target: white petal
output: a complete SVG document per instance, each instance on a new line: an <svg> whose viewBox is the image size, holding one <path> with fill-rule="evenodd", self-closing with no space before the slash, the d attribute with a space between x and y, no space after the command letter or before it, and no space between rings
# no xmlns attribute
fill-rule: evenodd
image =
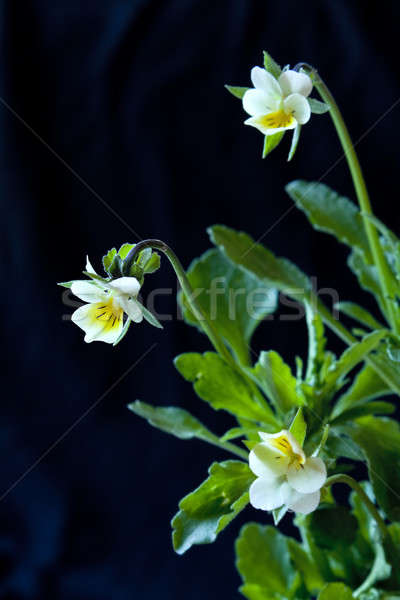
<svg viewBox="0 0 400 600"><path fill-rule="evenodd" d="M307 459L303 466L297 465L295 464L289 467L287 474L287 478L290 485L297 491L304 494L310 494L320 489L326 481L327 476L326 467L322 459L318 457L312 457Z"/></svg>
<svg viewBox="0 0 400 600"><path fill-rule="evenodd" d="M127 294L136 297L140 289L140 285L138 281L135 277L121 277L109 283L109 287L124 294Z"/></svg>
<svg viewBox="0 0 400 600"><path fill-rule="evenodd" d="M300 73L292 70L287 70L281 74L278 80L284 96L288 96L294 93L298 93L305 97L306 97L311 93L313 85L310 77L304 73Z"/></svg>
<svg viewBox="0 0 400 600"><path fill-rule="evenodd" d="M97 274L91 264L88 256L86 256L86 269L85 267L86 272L93 274Z"/></svg>
<svg viewBox="0 0 400 600"><path fill-rule="evenodd" d="M96 283L89 281L79 280L72 283L71 289L72 293L85 302L92 303L103 301L107 296L104 290L99 287Z"/></svg>
<svg viewBox="0 0 400 600"><path fill-rule="evenodd" d="M251 71L251 80L255 88L259 89L270 95L277 97L282 97L282 91L280 86L277 80L269 73L263 68L258 67L254 67Z"/></svg>
<svg viewBox="0 0 400 600"><path fill-rule="evenodd" d="M266 114L275 110L275 102L271 103L269 97L266 93L261 90L257 89L249 89L244 95L242 100L244 109L248 114L252 116Z"/></svg>
<svg viewBox="0 0 400 600"><path fill-rule="evenodd" d="M258 432L261 438L265 444L275 451L278 450L279 454L288 455L284 448L280 449L279 441L283 438L287 440L290 446L289 452L296 454L300 456L305 459L304 453L301 447L295 438L290 431L286 430L282 430L274 434L270 434L263 432Z"/></svg>
<svg viewBox="0 0 400 600"><path fill-rule="evenodd" d="M140 304L132 299L130 299L125 295L120 295L117 299L121 307L128 316L133 322L141 322L143 319L143 314L140 308Z"/></svg>
<svg viewBox="0 0 400 600"><path fill-rule="evenodd" d="M294 93L285 98L284 103L284 109L287 114L292 114L296 120L300 124L304 124L308 122L310 118L311 114L311 109L309 103L304 96L300 94Z"/></svg>
<svg viewBox="0 0 400 600"><path fill-rule="evenodd" d="M304 514L308 514L314 511L318 507L320 500L320 492L318 491L308 494L301 494L294 490L290 498L285 504L287 505L288 509L298 513Z"/></svg>
<svg viewBox="0 0 400 600"><path fill-rule="evenodd" d="M72 314L71 318L73 322L86 332L85 341L89 343L93 341L102 341L108 343L113 343L119 336L123 327L122 318L112 326L112 322L96 319L96 312L100 303L96 303L94 304L88 304L78 309Z"/></svg>
<svg viewBox="0 0 400 600"><path fill-rule="evenodd" d="M249 494L250 502L254 508L265 510L272 510L281 506L282 504L280 489L283 481L279 480L270 481L262 478L258 478L250 485Z"/></svg>
<svg viewBox="0 0 400 600"><path fill-rule="evenodd" d="M272 480L286 473L288 466L288 459L280 453L263 442L255 446L251 451L249 455L249 464L250 468L254 474L267 480Z"/></svg>

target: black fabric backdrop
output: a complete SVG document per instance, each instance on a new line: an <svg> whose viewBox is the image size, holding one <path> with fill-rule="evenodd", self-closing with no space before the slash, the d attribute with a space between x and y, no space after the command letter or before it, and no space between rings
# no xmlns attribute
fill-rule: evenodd
<svg viewBox="0 0 400 600"><path fill-rule="evenodd" d="M3 232L2 263L3 386L0 437L0 599L116 600L166 598L199 600L235 597L239 579L233 567L233 543L241 522L254 518L269 523L269 515L249 510L211 546L197 547L181 558L172 553L169 522L180 498L203 480L210 462L227 456L198 442L181 442L152 429L125 408L136 397L155 404L184 405L220 433L232 423L226 416L210 413L171 365L177 353L210 348L203 336L180 322L166 323L162 332L147 325L136 326L116 349L104 344L84 345L82 332L64 318L74 309L64 305L56 281L78 278L87 253L99 269L101 253L113 246L151 236L170 242L185 265L210 246L205 227L219 221L259 236L270 230L263 240L276 252L294 258L309 274L318 275L318 285L338 287L342 298L354 297L372 307L344 266L346 250L327 237L311 231L303 215L293 210L274 226L292 204L282 187L293 178L320 179L351 196L353 190L343 161L341 151L328 116L317 116L304 128L299 152L291 164L285 163L288 140L264 162L260 159L262 135L241 125L245 117L240 103L224 91L223 84L249 85L249 67L260 63L263 47L283 64L305 60L318 66L338 98L358 148L378 215L399 228L397 201L399 107L400 87L397 65L399 2L370 3L340 0L266 2L251 0L222 1L88 1L2 0L1 5L1 175ZM255 337L254 349L278 349L289 360L304 350L304 323L263 323ZM160 273L147 280L146 288L177 286L166 260ZM158 311L176 314L174 293L157 301Z"/></svg>

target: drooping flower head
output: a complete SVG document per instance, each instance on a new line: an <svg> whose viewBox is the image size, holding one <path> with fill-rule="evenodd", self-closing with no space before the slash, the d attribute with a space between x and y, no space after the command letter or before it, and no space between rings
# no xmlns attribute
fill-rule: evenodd
<svg viewBox="0 0 400 600"><path fill-rule="evenodd" d="M71 289L72 293L86 304L75 310L71 317L72 321L85 332L85 342L99 341L115 345L122 339L132 322L138 323L145 319L156 327L162 327L158 321L137 299L141 286L137 278L133 276L127 276L103 278L96 273L88 259L87 260L85 274L89 275L90 279L73 281L60 284ZM148 272L152 272L155 265L151 265Z"/></svg>
<svg viewBox="0 0 400 600"><path fill-rule="evenodd" d="M308 75L291 70L283 71L277 79L263 68L254 67L251 72L251 78L254 88L247 90L242 99L244 110L252 117L245 121L245 124L255 127L265 135L272 135L276 133L295 128L299 125L307 123L310 118L311 112L310 103L306 100L312 90L312 81Z"/></svg>
<svg viewBox="0 0 400 600"><path fill-rule="evenodd" d="M256 508L269 511L285 505L287 509L304 514L308 514L316 509L320 501L320 490L326 480L327 474L325 465L320 457L306 457L303 450L294 437L289 431L283 430L275 434L259 433L262 442L256 445L250 453L249 458L249 467L258 478L252 483L249 491L251 504Z"/></svg>

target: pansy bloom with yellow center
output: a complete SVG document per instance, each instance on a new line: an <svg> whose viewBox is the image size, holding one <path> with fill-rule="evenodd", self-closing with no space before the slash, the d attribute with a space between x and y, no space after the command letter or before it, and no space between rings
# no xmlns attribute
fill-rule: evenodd
<svg viewBox="0 0 400 600"><path fill-rule="evenodd" d="M316 509L320 501L320 490L326 480L327 474L325 465L320 457L306 457L303 450L294 437L289 431L283 430L275 434L259 433L262 442L256 445L250 453L249 458L249 467L258 478L252 483L249 491L251 504L256 508L267 510L271 510L284 506L289 510L304 514L308 514Z"/></svg>
<svg viewBox="0 0 400 600"><path fill-rule="evenodd" d="M311 112L310 103L306 100L312 90L312 81L308 75L291 70L283 71L278 79L261 67L254 67L251 72L251 78L254 88L247 90L242 99L244 110L252 117L245 121L245 124L255 127L265 135L272 135L285 130L294 129L299 125L307 123L310 118Z"/></svg>
<svg viewBox="0 0 400 600"><path fill-rule="evenodd" d="M141 287L139 281L134 277L121 277L110 281L99 277L88 260L86 267L87 274L93 276L93 280L76 280L71 283L70 287L73 294L83 301L87 303L76 310L71 317L72 321L86 333L84 340L88 343L98 341L114 344L118 343L126 332L131 322L141 322L144 318L153 325L161 328L161 324L157 320L143 305L138 302L137 297Z"/></svg>

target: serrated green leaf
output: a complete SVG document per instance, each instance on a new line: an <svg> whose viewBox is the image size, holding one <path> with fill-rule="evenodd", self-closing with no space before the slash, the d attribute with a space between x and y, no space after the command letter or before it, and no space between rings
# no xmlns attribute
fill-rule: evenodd
<svg viewBox="0 0 400 600"><path fill-rule="evenodd" d="M298 124L297 125L293 131L291 146L289 152L288 158L288 162L290 162L294 156L297 149L300 137L301 129L302 125Z"/></svg>
<svg viewBox="0 0 400 600"><path fill-rule="evenodd" d="M343 583L330 583L326 585L318 596L318 600L353 600L352 590Z"/></svg>
<svg viewBox="0 0 400 600"><path fill-rule="evenodd" d="M278 353L274 351L262 352L255 366L247 371L252 378L258 383L273 405L278 412L283 415L295 407L299 407L305 402L303 397L297 392L297 381L291 372L290 367L286 364Z"/></svg>
<svg viewBox="0 0 400 600"><path fill-rule="evenodd" d="M151 274L155 272L160 268L160 264L161 260L159 254L155 252L152 252L150 258L142 266L143 269L145 274Z"/></svg>
<svg viewBox="0 0 400 600"><path fill-rule="evenodd" d="M335 308L341 312L349 316L371 329L381 329L385 327L380 323L365 309L357 304L353 302L340 302L335 304Z"/></svg>
<svg viewBox="0 0 400 600"><path fill-rule="evenodd" d="M248 87L237 86L225 85L224 87L234 96L239 99L242 99L247 90L251 89Z"/></svg>
<svg viewBox="0 0 400 600"><path fill-rule="evenodd" d="M102 263L105 271L111 275L110 269L114 258L117 253L116 248L113 248L108 251L106 255L102 257Z"/></svg>
<svg viewBox="0 0 400 600"><path fill-rule="evenodd" d="M307 424L305 420L302 407L300 407L297 412L289 428L290 433L292 434L302 448L306 437L307 428Z"/></svg>
<svg viewBox="0 0 400 600"><path fill-rule="evenodd" d="M267 51L263 51L263 58L264 68L265 68L267 72L271 73L276 79L281 75L282 71L281 67L279 65L271 56Z"/></svg>
<svg viewBox="0 0 400 600"><path fill-rule="evenodd" d="M279 144L281 141L283 137L285 132L283 131L284 132L279 132L275 134L265 136L264 139L262 158L266 158L266 156L272 152Z"/></svg>
<svg viewBox="0 0 400 600"><path fill-rule="evenodd" d="M290 591L295 581L296 574L291 563L288 539L272 526L265 527L251 523L244 526L236 543L236 553L237 559L236 564L244 584L240 591L249 598L257 597L247 594L248 590L259 588L260 598L274 598L276 593L286 598L290 597Z"/></svg>
<svg viewBox="0 0 400 600"><path fill-rule="evenodd" d="M130 251L130 250L134 248L136 244L126 243L124 243L120 248L118 251L118 254L123 261L127 256Z"/></svg>
<svg viewBox="0 0 400 600"><path fill-rule="evenodd" d="M325 392L334 390L347 374L356 366L365 359L368 354L377 348L382 339L387 335L387 331L382 330L369 333L360 341L353 344L346 349L334 366L327 375Z"/></svg>
<svg viewBox="0 0 400 600"><path fill-rule="evenodd" d="M175 551L179 554L183 554L193 545L210 543L214 542L218 535L237 515L248 504L248 488L255 478L247 464L243 462L230 460L222 463L213 463L209 470L209 477L198 488L181 500L179 504L179 511L172 520L173 534L173 544Z"/></svg>
<svg viewBox="0 0 400 600"><path fill-rule="evenodd" d="M369 415L387 415L395 413L396 408L393 404L382 401L370 401L368 403L345 410L339 415L331 420L331 424L334 425L348 421L353 421L358 418Z"/></svg>
<svg viewBox="0 0 400 600"><path fill-rule="evenodd" d="M373 295L379 306L382 314L385 314L386 308L385 302L381 292L381 290L378 272L376 266L372 264L368 264L365 260L361 251L356 249L350 254L347 262L349 267L358 279L360 286L365 290L369 292Z"/></svg>
<svg viewBox="0 0 400 600"><path fill-rule="evenodd" d="M230 260L246 272L254 275L261 281L290 295L300 299L308 296L311 289L311 283L305 274L289 260L275 257L272 252L256 242L245 233L236 231L225 226L215 225L208 230L212 242L222 250Z"/></svg>
<svg viewBox="0 0 400 600"><path fill-rule="evenodd" d="M212 249L191 264L186 275L196 296L196 300L215 328L237 356L238 360L244 364L250 364L249 351L249 344L253 333L260 321L275 310L277 305L277 291L264 284L253 274L244 272L229 260L223 253L216 249ZM191 311L185 299L181 293L180 299L185 319L188 323L199 327L199 323Z"/></svg>
<svg viewBox="0 0 400 600"><path fill-rule="evenodd" d="M379 505L391 521L400 520L400 428L398 423L391 419L368 416L357 420L348 430L348 434L358 445L363 451L367 459L370 480L373 487L375 496Z"/></svg>
<svg viewBox="0 0 400 600"><path fill-rule="evenodd" d="M364 404L376 398L392 393L391 388L381 379L370 365L365 365L361 371L356 376L352 385L345 394L340 397L333 409L331 417L336 418L345 411Z"/></svg>
<svg viewBox="0 0 400 600"><path fill-rule="evenodd" d="M242 418L273 425L279 429L278 421L271 409L266 405L261 406L258 401L253 395L252 391L243 378L235 371L216 353L208 352L203 354L195 353L182 354L175 359L174 364L183 377L194 384L194 389L199 397L210 404L215 410L224 409L236 417Z"/></svg>
<svg viewBox="0 0 400 600"><path fill-rule="evenodd" d="M311 112L314 114L323 114L329 111L330 109L329 105L316 99L312 98L307 98L308 101L310 106Z"/></svg>
<svg viewBox="0 0 400 600"><path fill-rule="evenodd" d="M370 261L371 257L368 240L365 233L361 215L357 206L345 197L339 195L324 184L316 182L297 180L288 184L285 189L298 208L302 210L316 229L336 236L338 240L348 245L352 248L358 247Z"/></svg>
<svg viewBox="0 0 400 600"><path fill-rule="evenodd" d="M128 408L133 412L139 416L146 419L151 425L165 432L184 440L195 438L202 439L207 441L214 440L215 436L196 418L192 416L189 412L181 408L172 406L166 407L156 407L137 400L133 403L129 404Z"/></svg>

